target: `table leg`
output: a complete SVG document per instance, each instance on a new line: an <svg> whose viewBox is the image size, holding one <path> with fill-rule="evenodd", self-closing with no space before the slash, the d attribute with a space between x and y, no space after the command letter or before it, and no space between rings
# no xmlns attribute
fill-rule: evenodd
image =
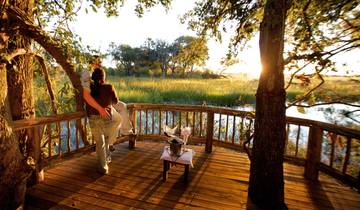
<svg viewBox="0 0 360 210"><path fill-rule="evenodd" d="M188 179L189 169L189 165L185 165L184 178L184 182L187 183Z"/></svg>
<svg viewBox="0 0 360 210"><path fill-rule="evenodd" d="M168 177L169 163L169 161L165 160L163 162L163 181L166 181Z"/></svg>

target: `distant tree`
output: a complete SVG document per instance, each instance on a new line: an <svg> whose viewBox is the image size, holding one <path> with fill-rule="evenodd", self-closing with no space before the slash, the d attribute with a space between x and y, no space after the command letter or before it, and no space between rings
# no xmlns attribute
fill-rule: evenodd
<svg viewBox="0 0 360 210"><path fill-rule="evenodd" d="M128 45L122 45L116 46L116 43L111 43L108 51L118 66L123 66L127 75L131 75L131 72L140 71L143 69L153 69L160 65L162 77L167 77L167 70L170 68L174 74L175 69L182 69L182 75L185 75L185 72L192 72L195 66L202 66L208 58L208 51L206 39L187 36L181 36L171 44L170 44L163 40L153 40L149 38L143 43L141 47L133 48Z"/></svg>
<svg viewBox="0 0 360 210"><path fill-rule="evenodd" d="M195 65L200 66L204 65L206 60L209 58L208 53L207 41L203 38L187 36L181 36L174 41L174 46L178 47L177 48L177 53L172 59L173 62L177 63L180 67L184 76L186 72L192 72L194 68Z"/></svg>
<svg viewBox="0 0 360 210"><path fill-rule="evenodd" d="M164 79L167 75L167 71L169 67L169 64L173 55L172 52L172 46L164 40L156 40L154 44L154 50L156 59L160 64L161 71L162 73L162 77L164 77Z"/></svg>
<svg viewBox="0 0 360 210"><path fill-rule="evenodd" d="M136 61L138 56L137 54L137 50L128 45L124 44L117 46L113 43L111 43L110 46L109 53L112 57L115 62L118 69L122 67L123 67L126 76L130 76L133 73L135 64Z"/></svg>
<svg viewBox="0 0 360 210"><path fill-rule="evenodd" d="M168 66L171 71L171 75L174 77L175 76L177 67L179 66L178 61L176 56L179 54L180 50L180 46L174 41L173 43L169 45L169 48L170 58Z"/></svg>
<svg viewBox="0 0 360 210"><path fill-rule="evenodd" d="M170 63L171 61L174 57L179 51L178 47L174 44L170 44L165 41L160 39L154 40L150 38L148 38L144 43L141 48L143 50L142 55L143 63L148 65L148 67L152 69L155 68L155 69L159 66L160 66L162 78L167 76L167 70L169 69Z"/></svg>

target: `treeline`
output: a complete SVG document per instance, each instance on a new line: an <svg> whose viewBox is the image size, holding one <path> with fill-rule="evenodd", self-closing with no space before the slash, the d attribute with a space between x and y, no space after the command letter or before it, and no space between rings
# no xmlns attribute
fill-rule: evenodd
<svg viewBox="0 0 360 210"><path fill-rule="evenodd" d="M160 39L152 40L154 39L149 38L139 47L131 47L130 45L124 44L116 45L115 43L111 43L107 54L113 62L115 62L116 67L112 68L112 67L106 69L110 75L139 76L168 77L168 76L175 77L186 77L190 75L195 74L195 70L204 66L209 57L208 53L207 40L202 38L189 36L180 36L171 43L165 41ZM200 73L203 77L212 77L213 73L209 70L205 70Z"/></svg>

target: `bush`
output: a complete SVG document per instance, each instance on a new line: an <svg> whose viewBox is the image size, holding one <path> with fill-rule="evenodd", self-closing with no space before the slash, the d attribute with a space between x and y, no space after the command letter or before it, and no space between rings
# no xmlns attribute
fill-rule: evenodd
<svg viewBox="0 0 360 210"><path fill-rule="evenodd" d="M206 71L203 71L201 75L203 77L201 78L208 79L217 79L225 77L221 75L213 72L214 71L208 70L204 70Z"/></svg>

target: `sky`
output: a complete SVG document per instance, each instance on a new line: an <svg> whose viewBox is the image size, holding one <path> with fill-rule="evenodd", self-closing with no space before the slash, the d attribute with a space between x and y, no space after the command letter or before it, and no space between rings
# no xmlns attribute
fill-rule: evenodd
<svg viewBox="0 0 360 210"><path fill-rule="evenodd" d="M119 9L119 16L107 18L101 10L95 13L90 9L88 14L84 9L80 11L75 22L70 25L71 30L81 37L84 44L105 53L110 43L113 42L117 44L128 44L133 47L137 47L143 44L147 38L158 39L162 39L170 43L180 36L185 35L196 36L195 32L188 30L186 25L180 23L179 17L183 15L194 6L194 1L173 0L169 11L166 11L164 7L158 6L152 8L144 14L142 18L137 17L134 11L136 1L126 1L124 6ZM258 44L258 36L249 42L250 48L239 54L239 63L227 69L225 73L246 73L251 77L258 77L261 70L260 58ZM220 63L221 58L225 56L230 36L229 34L223 34L223 42L219 43L213 39L208 40L209 54L209 59L206 64L207 68L215 70L222 70L223 68ZM360 49L357 53L345 54L338 57L339 62L338 67L343 70L337 74L343 74L347 69L360 66L360 60L358 56ZM103 62L105 66L110 66L114 65L109 58ZM348 67L341 66L345 61L348 65ZM356 74L360 74L360 69L357 68Z"/></svg>
<svg viewBox="0 0 360 210"><path fill-rule="evenodd" d="M194 6L193 1L174 0L168 13L163 6L157 6L144 13L142 18L137 17L134 11L135 5L135 1L127 1L124 6L119 9L119 16L107 18L103 12L94 13L90 8L87 14L84 9L80 11L75 22L70 25L71 30L81 37L84 44L92 47L105 53L110 43L113 42L117 44L128 44L133 47L137 47L143 44L147 38L158 39L162 39L170 43L180 36L185 35L196 36L195 32L187 29L188 26L180 23L179 17L184 14ZM225 72L242 72L247 73L253 76L258 76L261 68L258 47L253 47L245 52L246 60L241 61L241 65L236 65L230 68ZM222 44L213 39L208 40L209 58L205 67L216 70L222 70L223 66L220 63L221 58L225 56L229 40L229 36L225 33ZM104 65L113 66L110 59L103 61ZM257 43L256 38L251 42ZM250 71L251 68L256 71Z"/></svg>

